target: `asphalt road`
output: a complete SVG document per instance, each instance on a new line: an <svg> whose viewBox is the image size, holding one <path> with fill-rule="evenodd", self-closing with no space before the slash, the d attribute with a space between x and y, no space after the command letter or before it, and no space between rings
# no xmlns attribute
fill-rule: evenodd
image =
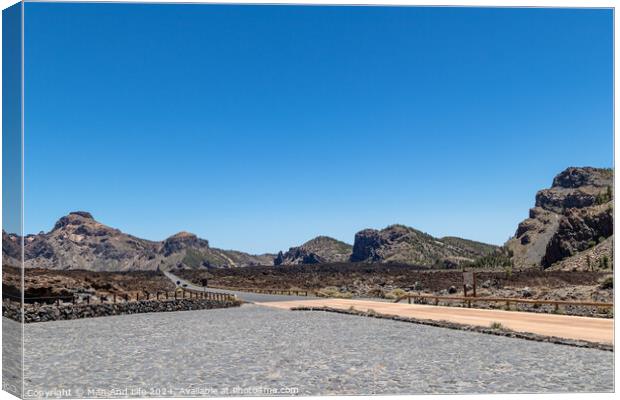
<svg viewBox="0 0 620 400"><path fill-rule="evenodd" d="M240 299L246 302L252 303L286 301L292 301L313 298L312 296L308 297L304 296L284 295L276 295L253 293L249 292L235 291L206 287L208 291L220 293L234 294ZM188 289L197 291L201 291L205 290L202 286L198 286L167 271L162 271L173 283L180 282L180 285L184 285Z"/></svg>

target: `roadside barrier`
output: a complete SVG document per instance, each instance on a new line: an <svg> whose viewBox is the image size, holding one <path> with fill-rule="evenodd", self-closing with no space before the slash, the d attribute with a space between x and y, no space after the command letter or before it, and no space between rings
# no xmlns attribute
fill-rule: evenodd
<svg viewBox="0 0 620 400"><path fill-rule="evenodd" d="M257 293L261 294L284 295L309 296L310 296L314 293L306 290L282 289L274 289L244 288L217 287L215 288L226 290L248 292Z"/></svg>
<svg viewBox="0 0 620 400"><path fill-rule="evenodd" d="M614 304L610 303L586 301L568 301L554 300L532 299L507 298L497 297L481 297L459 296L440 296L424 294L407 294L397 298L394 302L394 304L406 299L410 305L412 301L428 300L432 301L435 305L439 305L439 301L456 302L462 302L470 308L472 303L504 303L508 311L512 303L513 304L552 305L557 312L560 306L568 307L569 306L582 306L598 308L609 308L613 309Z"/></svg>
<svg viewBox="0 0 620 400"><path fill-rule="evenodd" d="M171 291L159 291L152 293L147 291L119 294L114 293L100 296L85 295L81 296L77 295L69 296L26 296L22 297L3 293L3 300L14 301L19 303L23 302L27 304L54 304L58 306L64 303L70 303L75 304L79 303L92 304L135 302L146 300L159 300L163 301L168 300L191 299L203 299L217 301L233 301L237 299L235 295L231 294L208 291L197 291L186 289Z"/></svg>

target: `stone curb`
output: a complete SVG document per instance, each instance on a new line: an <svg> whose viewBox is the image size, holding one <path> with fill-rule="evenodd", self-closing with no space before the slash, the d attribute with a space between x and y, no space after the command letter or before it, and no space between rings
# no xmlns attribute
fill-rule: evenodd
<svg viewBox="0 0 620 400"><path fill-rule="evenodd" d="M347 310L330 307L315 307L299 306L290 309L293 311L320 311L384 319L413 323L437 327L476 332L481 333L514 338L565 345L583 348L590 348L607 351L613 351L613 345L581 340L575 340L524 332L518 332L506 329L494 329L485 327L455 323L443 320L438 321L399 316L354 310Z"/></svg>

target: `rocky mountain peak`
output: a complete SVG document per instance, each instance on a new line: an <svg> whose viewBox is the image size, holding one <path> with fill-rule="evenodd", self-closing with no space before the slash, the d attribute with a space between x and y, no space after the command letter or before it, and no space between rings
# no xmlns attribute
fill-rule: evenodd
<svg viewBox="0 0 620 400"><path fill-rule="evenodd" d="M586 167L579 168L571 167L563 171L554 178L552 188L540 190L536 195L536 200L535 207L556 213L562 213L566 210L573 208L584 208L604 203L610 200L612 195L613 177L613 171L609 169Z"/></svg>
<svg viewBox="0 0 620 400"><path fill-rule="evenodd" d="M94 220L94 218L91 213L84 211L72 211L74 212L70 212L69 215L74 215L82 217L88 219Z"/></svg>
<svg viewBox="0 0 620 400"><path fill-rule="evenodd" d="M92 214L84 211L73 211L67 215L62 217L58 220L54 226L53 230L57 230L61 228L65 227L69 225L79 225L90 222L96 222L93 217Z"/></svg>
<svg viewBox="0 0 620 400"><path fill-rule="evenodd" d="M198 238L195 234L183 231L175 234L164 240L163 245L164 254L167 256L171 254L190 247L202 247L206 248L209 247L208 241L203 239Z"/></svg>
<svg viewBox="0 0 620 400"><path fill-rule="evenodd" d="M352 262L394 262L442 267L453 267L464 261L470 261L477 257L482 256L494 250L495 246L454 237L437 238L416 229L400 224L393 224L381 230L371 229L362 230L356 234L351 258Z"/></svg>
<svg viewBox="0 0 620 400"><path fill-rule="evenodd" d="M343 262L348 260L351 254L352 246L348 244L327 236L318 236L297 247L292 247L285 253L279 252L274 261L274 265L284 265L311 264L333 262Z"/></svg>
<svg viewBox="0 0 620 400"><path fill-rule="evenodd" d="M183 231L182 231L173 235L166 239L167 240L179 240L183 241L192 240L196 239L198 237L194 234L189 232Z"/></svg>
<svg viewBox="0 0 620 400"><path fill-rule="evenodd" d="M586 250L600 243L613 234L613 169L585 167L570 167L556 175L550 188L541 190L536 195L535 207L530 210L529 217L520 223L513 238L508 241L506 245L513 254L513 262L520 267L542 266L547 267Z"/></svg>
<svg viewBox="0 0 620 400"><path fill-rule="evenodd" d="M613 171L609 169L586 167L569 167L560 173L554 178L552 187L573 188L578 188L584 186L606 187L613 184Z"/></svg>

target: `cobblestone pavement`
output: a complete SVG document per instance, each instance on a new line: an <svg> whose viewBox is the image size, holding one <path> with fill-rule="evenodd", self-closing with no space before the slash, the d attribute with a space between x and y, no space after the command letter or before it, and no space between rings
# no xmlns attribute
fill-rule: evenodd
<svg viewBox="0 0 620 400"><path fill-rule="evenodd" d="M19 323L4 317L3 316L2 321L2 379L3 389L16 396L21 396L22 382L22 327Z"/></svg>
<svg viewBox="0 0 620 400"><path fill-rule="evenodd" d="M319 312L287 311L251 305L231 309L142 314L28 324L25 333L25 396L41 397L44 391L55 390L64 397L173 396L260 394L289 394L296 391L303 395L534 392L613 391L613 353L412 324L394 321Z"/></svg>

